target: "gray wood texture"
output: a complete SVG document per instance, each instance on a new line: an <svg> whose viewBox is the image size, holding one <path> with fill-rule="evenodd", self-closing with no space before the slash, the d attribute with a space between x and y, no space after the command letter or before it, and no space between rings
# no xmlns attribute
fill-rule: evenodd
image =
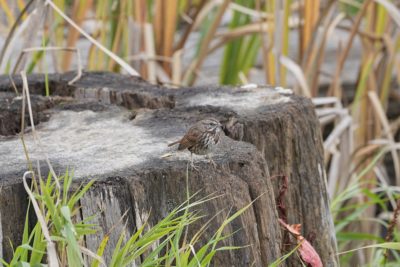
<svg viewBox="0 0 400 267"><path fill-rule="evenodd" d="M238 231L223 244L234 246L248 246L239 250L217 253L214 260L214 266L266 266L295 246L278 222L278 218L285 218L289 224L302 224L304 237L309 237L325 266L337 266L335 235L325 183L322 142L319 125L311 100L290 94L288 90L263 86L237 87L206 86L193 88L171 89L149 84L139 79L110 73L89 72L73 85L67 85L74 73L49 75L52 97L43 97L44 79L42 75L29 76L29 85L36 117L37 129L54 168L61 173L67 168L74 169L77 184L91 178L99 179L81 202L81 219L97 213L93 222L100 225L99 233L84 239L88 248L95 252L104 234L113 229L104 257L107 262L111 259L111 253L124 224L119 223L121 216L126 212L126 230L129 236L148 219L149 225L153 225L186 199L186 179L191 193L199 192L198 198L213 194L222 196L204 204L199 211L207 216L192 228L191 233L218 213L203 237L210 237L228 214L238 210L257 198L252 207L226 228L226 233ZM9 240L16 245L20 241L28 200L21 184L21 178L27 166L17 134L20 130L20 99L14 97L8 77L0 76L0 101L7 104L0 106L0 185L0 254L7 259L12 255ZM190 170L186 178L190 153L167 147L168 143L179 139L192 124L206 117L214 117L224 125L225 134L212 156L216 164L216 169L203 156L195 156L194 160L200 171ZM32 161L41 161L42 173L47 171L43 155L35 144L28 127L25 137ZM298 256L293 256L285 265L299 266ZM278 208L277 203L283 185L287 185ZM15 76L17 88L21 88L21 80Z"/></svg>

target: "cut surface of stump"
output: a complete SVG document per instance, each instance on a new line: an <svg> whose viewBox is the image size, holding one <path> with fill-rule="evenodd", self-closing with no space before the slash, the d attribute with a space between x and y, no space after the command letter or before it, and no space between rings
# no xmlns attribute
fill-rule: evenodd
<svg viewBox="0 0 400 267"><path fill-rule="evenodd" d="M151 85L139 79L115 74L97 72L84 74L82 78L73 85L67 85L72 73L49 75L51 97L40 96L44 91L44 78L40 75L28 76L33 105L36 109L37 121L36 130L43 146L39 148L34 140L27 123L24 138L32 163L40 162L41 172L46 173L44 150L57 173L63 173L67 168L73 171L77 180L96 178L97 182L81 201L82 219L98 213L95 223L100 225L101 231L85 240L87 247L93 251L97 250L102 238L120 219L127 210L127 230L130 235L147 220L152 226L186 199L186 187L193 194L198 192L198 198L214 194L220 196L202 205L201 210L206 217L197 223L198 228L215 215L204 237L209 238L218 228L224 219L253 201L253 205L227 227L226 233L237 232L222 245L245 247L239 250L217 253L214 260L215 266L267 266L295 246L285 247L289 241L278 222L279 217L284 217L289 224L302 224L304 236L316 236L312 243L325 266L336 266L336 240L325 184L322 144L318 121L310 100L290 94L288 90L280 88L211 87L171 89ZM13 90L7 76L0 76L0 101L7 101L8 107L1 108L0 151L0 184L9 189L0 192L2 198L11 198L12 192L17 192L22 196L12 200L21 211L13 216L23 223L28 200L21 187L21 177L28 167L20 139L15 135L20 129L21 114L18 104L20 99L10 96ZM200 120L212 116L222 123L225 134L212 155L216 168L203 156L194 155L194 161L201 171L190 169L190 151L176 151L176 147L168 147L169 143L180 139L191 125ZM11 256L8 238L16 244L20 242L23 224L16 227L17 232L9 230L2 218L0 240L3 256L7 258ZM111 258L112 249L117 242L122 226L111 233L110 242L104 255L107 263ZM276 206L284 178L287 177L287 188L283 196L284 208ZM6 206L0 204L1 219L8 211ZM299 264L298 258L294 255L288 265ZM16 87L21 90L21 80L15 76Z"/></svg>

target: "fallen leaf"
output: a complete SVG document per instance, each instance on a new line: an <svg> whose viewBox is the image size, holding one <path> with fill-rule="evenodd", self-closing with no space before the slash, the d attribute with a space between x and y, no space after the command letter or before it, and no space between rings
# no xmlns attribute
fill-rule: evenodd
<svg viewBox="0 0 400 267"><path fill-rule="evenodd" d="M300 234L301 232L301 224L296 224L290 225L286 223L281 219L279 219L280 224L281 224L297 239L297 243L300 244L299 251L301 257L304 262L308 264L312 267L323 267L322 261L321 260L318 254L311 244Z"/></svg>

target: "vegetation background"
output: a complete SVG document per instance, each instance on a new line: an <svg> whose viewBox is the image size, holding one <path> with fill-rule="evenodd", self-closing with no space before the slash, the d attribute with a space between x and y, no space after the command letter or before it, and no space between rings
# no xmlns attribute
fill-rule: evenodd
<svg viewBox="0 0 400 267"><path fill-rule="evenodd" d="M399 158L400 98L399 82L400 76L400 1L392 0L130 0L88 0L84 1L62 0L0 0L0 74L19 73L23 68L28 73L91 70L106 70L141 76L150 82L177 88L204 83L204 76L222 84L244 84L254 82L292 88L296 93L313 98L323 131L328 190L331 198L331 211L335 221L339 251L357 249L353 252L340 255L341 264L346 267L351 263L374 266L382 265L395 266L400 263L400 256L395 249L388 252L381 247L362 249L365 245L394 243L398 245L399 235L396 218L400 208L400 162ZM46 94L51 95L51 88L47 87ZM196 218L189 215L187 222Z"/></svg>

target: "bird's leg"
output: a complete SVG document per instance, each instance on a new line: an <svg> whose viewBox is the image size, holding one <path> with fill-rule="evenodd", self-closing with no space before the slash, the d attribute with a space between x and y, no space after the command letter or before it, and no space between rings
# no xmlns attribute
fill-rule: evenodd
<svg viewBox="0 0 400 267"><path fill-rule="evenodd" d="M213 166L215 169L217 166L215 162L214 162L210 154L207 154L206 156L209 160L209 161Z"/></svg>
<svg viewBox="0 0 400 267"><path fill-rule="evenodd" d="M195 171L199 171L199 169L194 165L193 158L193 154L191 151L191 165L192 169L197 170Z"/></svg>

